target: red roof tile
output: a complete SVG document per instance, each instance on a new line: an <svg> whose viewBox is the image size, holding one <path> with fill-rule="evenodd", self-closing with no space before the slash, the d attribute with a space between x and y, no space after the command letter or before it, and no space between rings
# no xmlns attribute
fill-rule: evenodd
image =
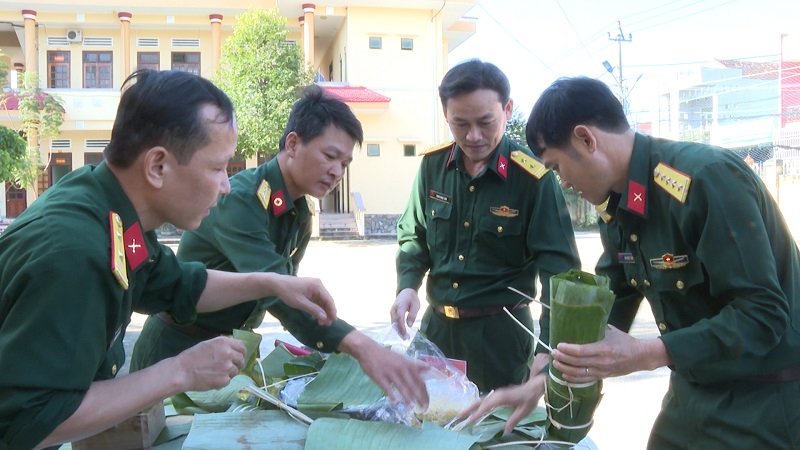
<svg viewBox="0 0 800 450"><path fill-rule="evenodd" d="M321 86L327 95L345 102L357 102L376 103L389 102L391 98L361 86Z"/></svg>

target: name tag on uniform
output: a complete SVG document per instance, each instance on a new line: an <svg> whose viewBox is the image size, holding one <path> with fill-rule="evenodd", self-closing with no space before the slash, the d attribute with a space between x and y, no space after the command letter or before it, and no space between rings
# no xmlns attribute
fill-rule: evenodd
<svg viewBox="0 0 800 450"><path fill-rule="evenodd" d="M618 253L618 262L622 264L632 264L636 262L632 253Z"/></svg>
<svg viewBox="0 0 800 450"><path fill-rule="evenodd" d="M450 203L450 197L442 193L437 192L433 190L430 190L429 194L430 198L446 203Z"/></svg>

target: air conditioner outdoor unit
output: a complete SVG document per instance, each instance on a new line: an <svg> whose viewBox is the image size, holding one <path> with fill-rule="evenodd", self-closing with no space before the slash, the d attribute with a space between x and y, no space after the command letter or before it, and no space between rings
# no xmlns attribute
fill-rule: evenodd
<svg viewBox="0 0 800 450"><path fill-rule="evenodd" d="M78 43L82 42L82 30L78 29L71 29L67 31L67 41L71 43Z"/></svg>

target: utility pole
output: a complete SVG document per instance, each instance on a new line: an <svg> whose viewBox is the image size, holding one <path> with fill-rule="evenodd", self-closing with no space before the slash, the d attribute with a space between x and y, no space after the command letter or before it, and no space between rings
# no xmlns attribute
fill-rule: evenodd
<svg viewBox="0 0 800 450"><path fill-rule="evenodd" d="M618 20L618 35L612 38L610 32L608 32L608 36L609 40L615 41L618 43L619 51L618 78L618 83L620 100L626 115L629 114L629 106L627 96L626 96L623 82L622 47L623 42L632 42L632 36L629 32L628 38L625 37L621 27L621 22Z"/></svg>

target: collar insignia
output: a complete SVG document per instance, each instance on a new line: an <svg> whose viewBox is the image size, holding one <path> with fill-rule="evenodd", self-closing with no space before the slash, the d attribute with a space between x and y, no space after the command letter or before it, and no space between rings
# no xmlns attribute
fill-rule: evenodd
<svg viewBox="0 0 800 450"><path fill-rule="evenodd" d="M281 189L272 194L271 202L273 207L273 213L275 216L279 215L285 211L286 207L283 190Z"/></svg>
<svg viewBox="0 0 800 450"><path fill-rule="evenodd" d="M130 227L124 233L125 251L128 264L131 270L136 270L142 263L146 261L149 255L138 220Z"/></svg>
<svg viewBox="0 0 800 450"><path fill-rule="evenodd" d="M508 166L508 162L506 158L501 154L498 155L497 168L497 172L501 175L503 179L506 179L507 177Z"/></svg>
<svg viewBox="0 0 800 450"><path fill-rule="evenodd" d="M632 180L629 180L628 185L628 189L627 208L630 210L635 212L641 216L644 216L645 208L646 189L643 185Z"/></svg>

